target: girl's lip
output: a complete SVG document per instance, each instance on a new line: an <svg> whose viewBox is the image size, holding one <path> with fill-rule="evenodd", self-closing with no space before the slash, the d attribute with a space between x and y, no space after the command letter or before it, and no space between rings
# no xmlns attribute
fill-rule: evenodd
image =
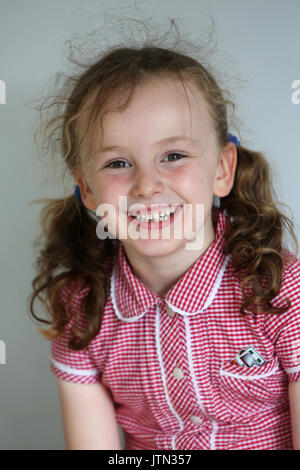
<svg viewBox="0 0 300 470"><path fill-rule="evenodd" d="M173 223L175 218L177 218L179 213L181 212L182 206L183 205L181 205L176 208L176 210L173 215L169 219L161 221L148 222L144 222L127 214L128 219L133 223L134 223L142 228L148 229L148 230L155 229L162 229Z"/></svg>

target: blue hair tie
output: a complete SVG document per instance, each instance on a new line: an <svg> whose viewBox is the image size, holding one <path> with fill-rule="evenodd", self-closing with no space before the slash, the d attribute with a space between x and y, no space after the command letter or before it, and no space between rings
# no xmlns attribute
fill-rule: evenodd
<svg viewBox="0 0 300 470"><path fill-rule="evenodd" d="M76 184L75 186L75 190L74 193L76 197L79 202L82 202L81 193L79 185Z"/></svg>
<svg viewBox="0 0 300 470"><path fill-rule="evenodd" d="M240 144L240 142L237 137L236 138L233 134L229 133L228 134L228 140L229 142L233 142L236 146L239 146Z"/></svg>

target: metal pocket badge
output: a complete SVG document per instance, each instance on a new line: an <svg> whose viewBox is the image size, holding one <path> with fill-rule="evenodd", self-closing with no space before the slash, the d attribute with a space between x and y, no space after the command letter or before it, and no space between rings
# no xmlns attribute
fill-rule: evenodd
<svg viewBox="0 0 300 470"><path fill-rule="evenodd" d="M255 365L261 366L265 364L265 361L261 355L257 352L253 346L249 346L248 348L244 349L241 350L238 354L232 361L242 366L251 367Z"/></svg>

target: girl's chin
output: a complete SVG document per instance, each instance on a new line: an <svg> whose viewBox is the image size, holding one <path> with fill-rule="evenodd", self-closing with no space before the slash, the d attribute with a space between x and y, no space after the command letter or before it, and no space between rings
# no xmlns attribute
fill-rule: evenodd
<svg viewBox="0 0 300 470"><path fill-rule="evenodd" d="M165 256L170 255L176 252L183 251L185 247L185 241L179 240L147 240L139 239L137 240L121 240L126 250L127 247L129 251L134 251L138 253L143 256L149 256L153 257L158 256Z"/></svg>

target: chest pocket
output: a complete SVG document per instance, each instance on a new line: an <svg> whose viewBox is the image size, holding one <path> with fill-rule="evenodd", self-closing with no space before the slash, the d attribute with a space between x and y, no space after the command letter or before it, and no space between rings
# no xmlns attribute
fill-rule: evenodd
<svg viewBox="0 0 300 470"><path fill-rule="evenodd" d="M235 363L223 363L220 368L219 373L219 379L220 393L223 399L234 401L242 401L268 403L275 403L288 398L288 378L285 372L280 366L276 357L262 366L255 365L251 367L242 366Z"/></svg>

